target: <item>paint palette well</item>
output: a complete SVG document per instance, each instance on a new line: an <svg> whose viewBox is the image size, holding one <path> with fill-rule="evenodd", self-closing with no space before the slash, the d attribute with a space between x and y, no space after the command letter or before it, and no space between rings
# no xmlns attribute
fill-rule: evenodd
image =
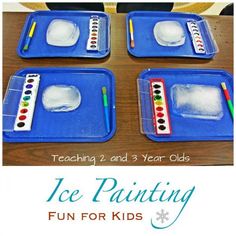
<svg viewBox="0 0 236 236"><path fill-rule="evenodd" d="M3 127L3 139L7 142L104 142L112 138L116 129L115 85L115 79L112 73L106 69L95 69L91 68L87 69L77 68L25 68L14 75L20 77L12 81L10 81L8 88L16 88L21 86L19 78L23 78L28 74L40 74L40 80L37 97L35 104L34 114L30 131L24 131L18 132L9 129L9 122L4 122ZM47 87L60 84L77 87L79 89L82 98L80 106L75 110L68 112L51 112L46 110L43 105L42 100L43 92ZM11 109L11 117L15 116L16 118L19 103L22 92L21 92L9 99L12 90L7 89L3 105L3 116L9 114ZM109 134L106 130L105 117L104 113L103 99L101 90L103 86L106 86L107 90L110 124L111 128ZM5 120L10 116L5 116L3 120Z"/></svg>
<svg viewBox="0 0 236 236"><path fill-rule="evenodd" d="M157 142L180 141L192 141L215 140L233 140L233 121L231 116L220 84L225 81L231 97L233 97L233 82L232 75L223 70L203 69L149 69L142 72L139 76L138 82L139 104L141 127L141 132L146 135L150 139ZM177 84L192 84L218 87L221 89L222 105L223 114L222 118L218 120L187 118L177 114L176 113L171 96L171 88ZM165 84L166 98L169 110L169 116L171 127L171 134L167 135L158 135L155 129L155 125L153 123L153 115L152 96L150 96L150 88L153 78L161 78Z"/></svg>
<svg viewBox="0 0 236 236"><path fill-rule="evenodd" d="M202 58L209 59L213 57L218 51L217 46L207 22L204 18L200 16L195 14L185 13L171 12L151 11L135 11L128 13L126 19L127 41L127 46L128 52L132 55L136 57L185 57ZM183 45L177 46L163 46L157 43L155 37L153 33L153 29L157 22L163 22L166 21L175 21L179 23L183 29L185 37L185 41ZM201 36L202 47L197 50L194 46L196 42L195 38L192 38L192 35L188 27L188 22L193 22L198 28L198 32ZM130 18L132 20L134 28L134 37L135 47L131 48L130 42L129 23ZM204 51L201 51L203 47Z"/></svg>
<svg viewBox="0 0 236 236"><path fill-rule="evenodd" d="M18 45L17 52L20 57L27 58L59 57L68 57L91 58L103 58L107 56L110 52L110 19L109 15L103 12L70 11L37 11L30 14L27 18L23 29L21 35ZM48 44L46 39L47 33L48 28L51 22L56 19L67 22L71 22L76 25L79 29L79 37L78 41L74 44L69 44L72 46L57 46ZM90 20L92 16L96 16L99 20L99 28L100 30L97 38L99 38L96 45L96 50L87 50L87 42L90 37ZM37 24L32 38L28 50L26 51L23 50L28 33L32 24L32 22L36 22ZM61 35L57 28L57 34Z"/></svg>

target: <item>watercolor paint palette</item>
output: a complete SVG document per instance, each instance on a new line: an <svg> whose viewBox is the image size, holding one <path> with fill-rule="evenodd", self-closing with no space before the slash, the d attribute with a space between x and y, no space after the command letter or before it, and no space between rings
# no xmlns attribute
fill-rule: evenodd
<svg viewBox="0 0 236 236"><path fill-rule="evenodd" d="M115 133L116 127L115 87L115 79L113 74L109 70L100 68L26 68L17 72L10 79L3 103L3 138L5 142L105 142L112 138ZM45 109L43 105L42 99L44 91L49 87L54 85L74 86L79 89L81 96L81 102L79 107L73 111L65 112L51 112ZM15 131L14 126L17 119L19 107L28 78L29 74L36 74L40 75L40 80L38 88L37 97L35 95L35 105L30 129L23 131ZM108 106L108 111L110 131L107 131L106 124L106 119L104 111L102 88L106 87Z"/></svg>
<svg viewBox="0 0 236 236"><path fill-rule="evenodd" d="M213 58L216 53L218 52L218 48L215 41L209 26L206 20L202 17L196 14L171 12L147 11L135 11L128 13L126 19L127 41L127 46L128 52L132 55L136 57L187 57L208 59ZM154 27L157 22L167 22L169 21L176 22L181 25L185 36L185 41L183 45L179 46L165 46L158 44L153 33ZM131 43L129 24L130 18L133 22L133 26L134 42L135 46L133 49L130 44ZM192 26L196 27L193 32ZM200 38L196 38L198 33ZM201 43L201 47L196 45L200 45ZM197 40L201 40L197 42Z"/></svg>
<svg viewBox="0 0 236 236"><path fill-rule="evenodd" d="M30 131L33 118L34 111L38 90L40 79L40 75L38 74L27 74L25 80L21 97L19 104L18 110L14 126L14 131Z"/></svg>
<svg viewBox="0 0 236 236"><path fill-rule="evenodd" d="M226 140L233 140L233 121L222 89L221 88L221 83L224 82L227 86L231 98L233 98L233 80L232 75L223 70L203 69L149 69L142 72L137 80L139 100L140 126L141 133L145 134L150 139L157 142L188 141ZM211 88L213 87L219 89L221 98L223 115L218 120L194 118L195 117L184 117L177 113L176 114L175 106L171 92L172 92L174 87L179 84L184 85L190 85L201 87ZM162 103L167 105L167 113L161 118L165 121L161 124L157 122L160 117L156 116L153 105L157 100L154 99L153 91L153 81L163 81L165 87L159 95L167 101ZM164 135L157 132L156 125L168 124L167 125L166 129L171 131Z"/></svg>
<svg viewBox="0 0 236 236"><path fill-rule="evenodd" d="M20 37L18 45L17 52L20 57L27 58L59 57L97 58L105 58L110 52L110 19L109 15L103 12L70 11L37 11L30 14L27 18ZM90 25L90 18L99 18L99 33L97 30L96 41L96 50L88 50L87 43L91 38ZM31 30L31 28L35 21L36 25L29 45L28 50L24 50L25 45L29 37ZM49 44L48 30L50 31L49 27L55 30L51 38L50 43L54 39L56 45ZM65 47L66 43L62 41L67 35L69 41ZM63 30L64 34L62 34L59 27L68 27ZM56 37L62 37L61 41ZM69 37L73 33L74 34L70 39ZM76 29L73 28L74 25Z"/></svg>
<svg viewBox="0 0 236 236"><path fill-rule="evenodd" d="M98 51L99 49L99 45L98 47L99 42L99 38L98 36L100 33L100 18L98 16L94 15L90 17L89 30L89 37L87 43L87 51Z"/></svg>
<svg viewBox="0 0 236 236"><path fill-rule="evenodd" d="M205 54L206 52L204 43L202 35L198 25L196 21L188 21L187 24L188 28L192 38L192 42L194 47L195 53L201 54Z"/></svg>
<svg viewBox="0 0 236 236"><path fill-rule="evenodd" d="M171 134L171 126L169 116L169 112L167 100L166 96L165 81L162 79L150 79L150 94L152 102L153 112L153 124L157 135L167 135Z"/></svg>

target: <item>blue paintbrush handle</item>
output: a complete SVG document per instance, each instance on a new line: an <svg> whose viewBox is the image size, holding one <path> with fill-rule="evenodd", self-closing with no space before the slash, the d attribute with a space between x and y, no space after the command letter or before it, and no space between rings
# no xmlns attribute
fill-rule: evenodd
<svg viewBox="0 0 236 236"><path fill-rule="evenodd" d="M109 115L109 111L107 106L104 107L105 117L106 129L108 133L110 132L110 128Z"/></svg>

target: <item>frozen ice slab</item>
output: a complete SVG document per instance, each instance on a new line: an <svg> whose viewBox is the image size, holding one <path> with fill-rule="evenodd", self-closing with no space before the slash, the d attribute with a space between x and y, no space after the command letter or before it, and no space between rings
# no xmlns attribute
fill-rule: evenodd
<svg viewBox="0 0 236 236"><path fill-rule="evenodd" d="M79 107L79 106L81 102L81 95L79 91L76 87L72 86L60 85L54 85L46 88L43 93L42 100L43 105L46 110L53 112L66 112L74 110Z"/></svg>
<svg viewBox="0 0 236 236"><path fill-rule="evenodd" d="M175 84L171 89L171 96L174 114L175 113L182 116L188 118L195 118L204 119L217 120L221 119L223 115L222 100L221 91L218 87L212 86L203 85L185 84Z"/></svg>
<svg viewBox="0 0 236 236"><path fill-rule="evenodd" d="M60 19L55 19L51 21L48 27L46 37L47 43L54 46L73 46L77 41L79 39L80 33L79 27L73 22L71 21Z"/></svg>
<svg viewBox="0 0 236 236"><path fill-rule="evenodd" d="M180 23L176 21L162 21L156 23L153 30L154 36L158 44L162 45L163 46L180 46L184 44L185 42L185 36L184 31Z"/></svg>

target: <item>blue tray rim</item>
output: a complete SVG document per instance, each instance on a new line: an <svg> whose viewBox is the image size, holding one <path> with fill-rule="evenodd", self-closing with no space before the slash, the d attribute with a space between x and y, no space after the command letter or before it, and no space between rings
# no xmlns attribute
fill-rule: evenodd
<svg viewBox="0 0 236 236"><path fill-rule="evenodd" d="M67 58L69 57L61 56L50 56L44 57L26 56L21 53L20 44L24 39L23 34L23 32L25 32L27 28L28 22L30 18L39 13L79 13L81 12L89 14L97 14L95 13L103 14L108 20L109 34L111 34L111 29L110 31L111 25L110 15L107 13L99 11L88 11L70 10L66 11L60 10L49 11L45 10L38 10L27 15L26 20L25 18L25 23L21 31L21 33L20 37L18 41L18 45L16 49L16 51L19 57L27 59L36 58ZM107 57L110 53L111 49L111 45L110 43L110 47L105 54L96 56L97 57L91 56L71 56L68 58L84 58L101 59Z"/></svg>
<svg viewBox="0 0 236 236"><path fill-rule="evenodd" d="M163 72L170 71L189 71L189 72L193 71L204 72L208 72L223 73L225 74L232 79L232 84L233 82L233 78L232 74L227 71L223 69L204 68L147 68L149 69L145 69L139 74L138 78L140 78L144 76L145 74L150 72L151 71L158 71L156 72L163 71Z"/></svg>
<svg viewBox="0 0 236 236"><path fill-rule="evenodd" d="M146 137L151 140L155 142L180 142L184 141L188 142L197 141L233 141L234 137L235 136L227 136L215 137L214 140L210 137L205 136L193 137L192 137L190 141L189 139L184 137L182 138L178 138L178 140L172 139L171 140L167 137L159 138L157 136L150 134L145 134ZM151 71L156 71L160 72L173 71L173 72L178 71L187 71L192 72L190 71L209 72L222 73L226 75L226 76L230 78L232 84L232 88L234 83L233 79L233 75L227 71L222 69L205 69L185 68L158 68L160 69L154 68L149 68L144 70L139 74L139 75L137 79L142 79L143 76Z"/></svg>
<svg viewBox="0 0 236 236"><path fill-rule="evenodd" d="M209 59L213 58L215 55L215 53L209 54L204 55L204 57L200 55L190 55L172 56L141 56L135 52L133 52L129 46L130 42L129 41L129 19L133 14L148 13L156 13L164 15L170 14L170 12L162 11L132 11L128 13L126 17L126 35L127 51L133 56L137 58L194 58ZM197 14L191 13L173 12L171 12L171 15L182 15L197 16L200 20L204 20L204 17L201 16Z"/></svg>
<svg viewBox="0 0 236 236"><path fill-rule="evenodd" d="M13 143L24 143L22 142L32 143L41 142L39 143L47 142L54 143L52 142L59 143L59 142L66 143L74 143L79 142L83 143L87 142L96 143L106 142L108 141L115 135L117 126L116 125L116 84L115 77L112 71L108 69L104 68L98 68L66 67L28 67L16 71L14 75L18 76L23 72L29 70L45 70L43 69L50 70L55 70L82 71L96 71L98 70L105 73L109 74L111 77L111 84L114 89L112 96L113 104L110 104L113 106L112 113L113 114L112 125L113 128L110 133L106 136L99 138L96 137L92 138L79 138L75 139L71 138L58 138L58 141L56 138L50 139L52 138L33 138L33 140L31 140L24 138L14 138L14 140L13 140L5 135L6 132L2 132L3 134L3 140L4 142Z"/></svg>
<svg viewBox="0 0 236 236"><path fill-rule="evenodd" d="M202 136L194 137L196 138L191 137L191 140L186 138L178 138L178 140L174 140L174 139L169 140L168 138L157 138L157 137L153 135L147 134L146 137L151 140L155 142L189 142L200 141L198 142L205 141L211 142L218 141L233 141L233 136L222 136L218 138L215 137L213 141L212 137Z"/></svg>

